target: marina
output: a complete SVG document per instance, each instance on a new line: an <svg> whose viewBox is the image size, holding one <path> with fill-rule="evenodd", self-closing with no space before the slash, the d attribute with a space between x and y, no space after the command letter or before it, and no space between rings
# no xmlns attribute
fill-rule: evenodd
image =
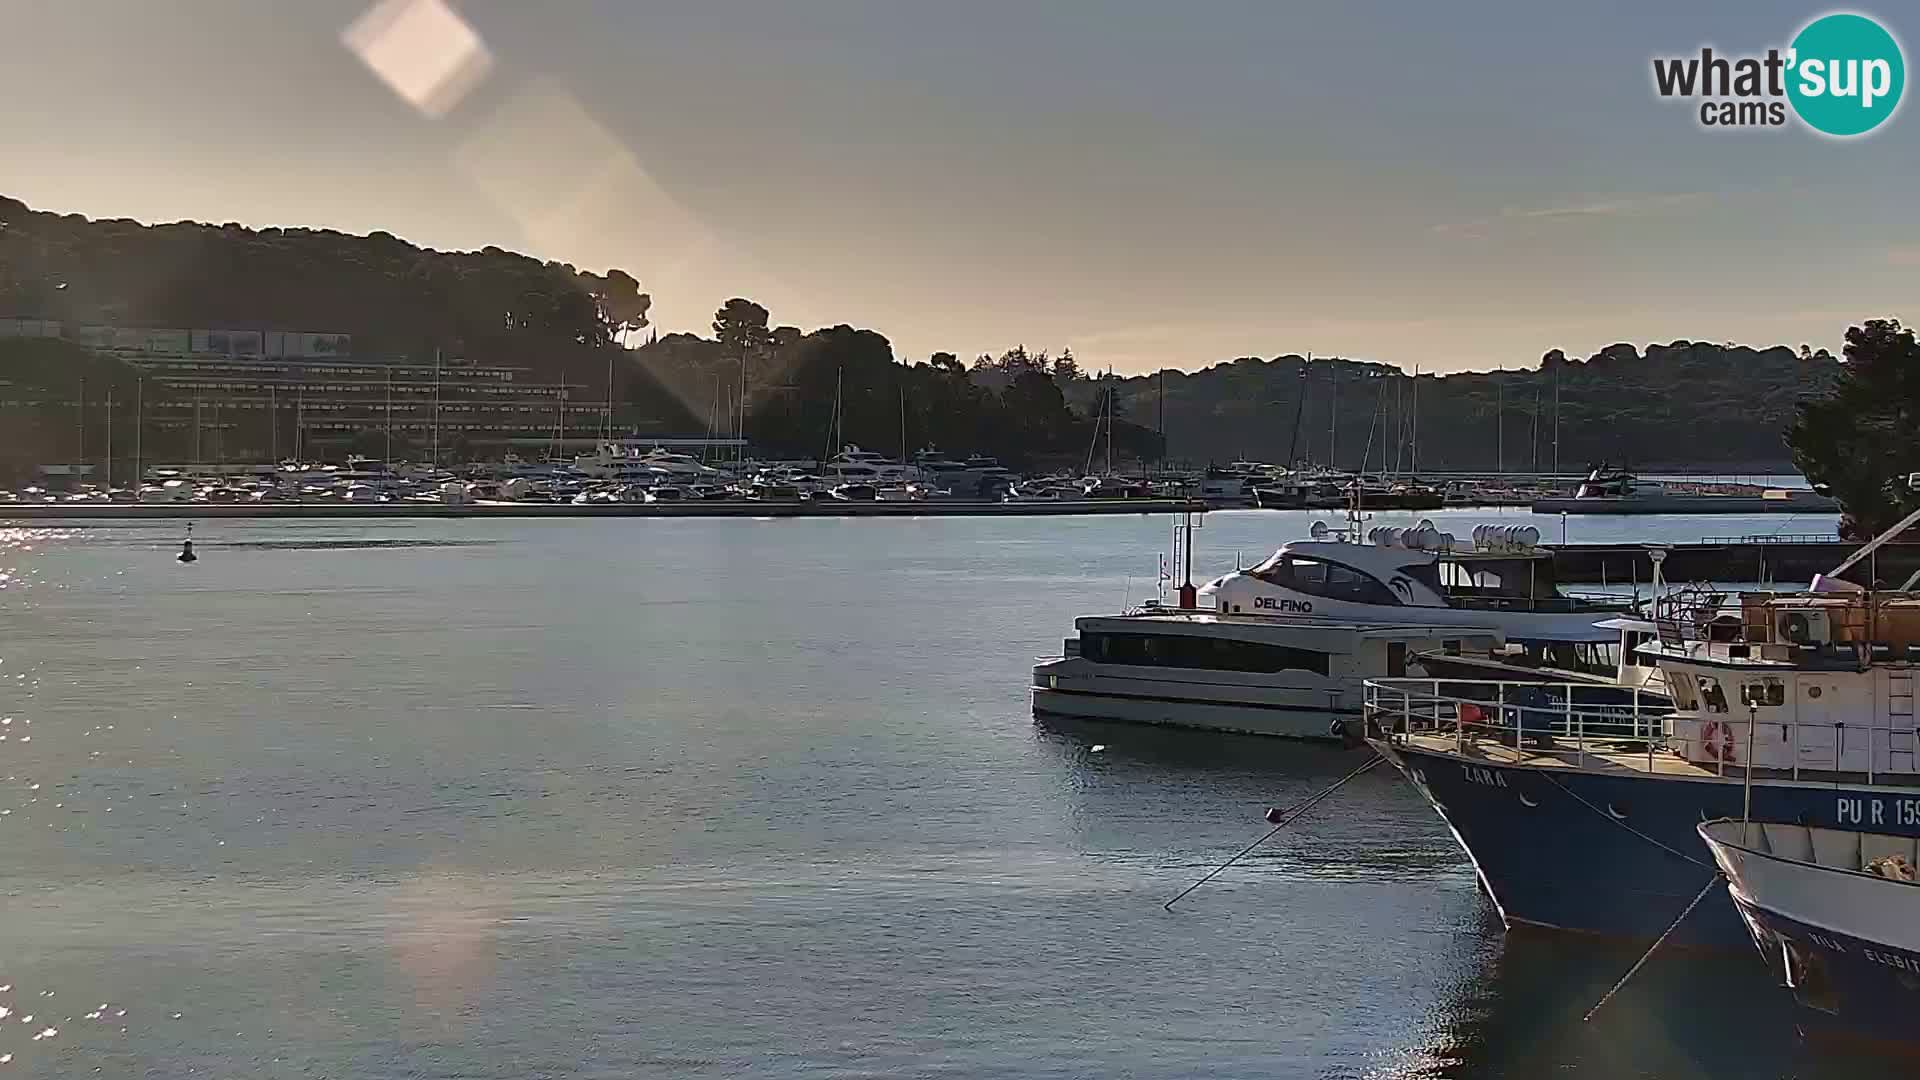
<svg viewBox="0 0 1920 1080"><path fill-rule="evenodd" d="M1460 7L1069 5L346 2L179 5L93 0L9 19L0 290L0 1077L347 1080L1860 1080L1920 1074L1920 338L1904 316L1920 251L1900 227L1918 147L1903 107L1905 12Z"/></svg>
<svg viewBox="0 0 1920 1080"><path fill-rule="evenodd" d="M108 857L209 872L219 919L171 906L131 881L22 906L0 944L29 959L3 973L38 992L131 999L237 1032L270 1026L250 972L286 919L323 920L349 936L397 911L442 920L408 961L434 979L476 942L536 946L581 925L617 943L595 977L676 1017L700 1051L735 1073L762 1044L756 1029L699 1022L700 1000L673 1006L694 969L725 957L762 956L764 1011L849 1036L880 1005L853 982L887 953L855 926L921 924L968 946L933 955L909 985L938 1001L942 965L989 960L979 984L1033 999L1031 955L1073 957L1092 918L1135 941L1129 954L1175 981L1224 978L1276 1016L1297 1008L1298 993L1269 980L1275 952L1334 986L1326 1007L1364 1017L1384 1000L1434 1019L1394 1036L1399 1053L1441 1074L1462 1054L1525 1058L1537 1032L1573 1022L1634 957L1556 949L1552 979L1523 940L1504 937L1471 864L1417 791L1383 768L1354 780L1279 845L1208 883L1171 923L1147 916L1205 865L1244 843L1263 806L1302 802L1365 757L1334 740L1290 740L1053 715L1031 718L1031 656L1058 648L1061 613L1137 608L1168 535L1168 516L724 519L204 518L193 529L198 564L178 566L179 521L18 522L8 530L2 603L24 632L5 652L4 711L36 736L9 763L32 782L0 825L54 825L15 853L14 881L90 874L67 843L83 835ZM26 947L68 920L105 907L138 915L107 939L131 955L159 941L227 941L215 971L231 992L188 1000L146 961L106 968ZM1770 999L1763 969L1746 945L1723 975L1654 961L1627 992L1647 1002L1713 985L1732 1009L1779 1009L1781 1039L1766 1053L1794 1055L1790 998ZM1323 1028L1306 1045L1267 1036L1189 1060L1236 1075L1379 1053L1379 1029L1366 1021ZM1326 519L1303 512L1214 512L1189 538L1199 584L1229 575L1234 549L1270 550ZM1086 1016L1086 993L1109 986L1097 1022L1172 1033L1178 990L1141 997L1064 958L1071 981L1042 985L1046 1007ZM1018 1038L1069 1070L1086 1061L1084 1047L1049 1024L948 1005L986 1039ZM506 1008L563 984L569 970L526 959L443 1000ZM820 1013L798 1007L799 988L817 983L820 931L795 932L793 914L825 902L847 967ZM325 1002L382 994L310 955L293 959ZM850 696L827 675L853 649L867 657L883 694ZM321 1057L347 1070L409 1036L390 1027ZM1410 659L1465 632L1375 627L1380 649L1404 641ZM512 1051L513 1025L490 1037L466 1025L456 1061ZM1701 1032L1683 1054L1737 1063L1760 1051ZM1620 1062L1617 1045L1562 1042L1550 1060ZM785 592L708 587L744 564ZM686 834L690 813L775 824ZM860 1057L820 1051L823 1060L884 1061L909 1051L863 1038ZM331 845L328 828L387 831L379 847ZM84 704L102 693L128 698L112 732ZM716 771L715 755L768 762L755 777ZM667 928L694 953L653 951L647 929ZM384 775L383 760L437 760L413 778ZM1357 619L1328 634L1330 655L1367 633ZM798 725L770 725L756 702L776 696ZM291 883L272 900L242 877L259 873ZM107 769L86 755L109 748L135 764ZM342 874L395 881L365 889L334 884ZM141 800L172 792L177 822ZM342 785L365 793L350 807L327 798ZM1388 978L1374 960L1384 947L1400 957ZM279 746L326 765L294 767ZM273 1043L226 1037L236 1053ZM1569 954L1593 976L1567 980ZM1711 526L1682 518L1668 535ZM274 659L297 640L302 662ZM1168 612L1138 623L1195 622ZM367 641L409 642L370 654Z"/></svg>

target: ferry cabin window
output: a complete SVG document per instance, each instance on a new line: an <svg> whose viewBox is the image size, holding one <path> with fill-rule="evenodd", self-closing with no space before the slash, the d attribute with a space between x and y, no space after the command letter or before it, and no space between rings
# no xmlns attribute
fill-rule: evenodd
<svg viewBox="0 0 1920 1080"><path fill-rule="evenodd" d="M1096 663L1271 673L1294 670L1311 672L1324 676L1329 673L1329 659L1326 653L1275 645L1209 637L1118 633L1082 633L1080 656Z"/></svg>
<svg viewBox="0 0 1920 1080"><path fill-rule="evenodd" d="M1401 602L1390 589L1369 575L1337 563L1289 555L1272 560L1250 574L1264 582L1313 596L1355 603L1398 606Z"/></svg>
<svg viewBox="0 0 1920 1080"><path fill-rule="evenodd" d="M1708 712L1724 713L1728 711L1728 703L1725 693L1717 679L1709 676L1697 676L1701 701Z"/></svg>
<svg viewBox="0 0 1920 1080"><path fill-rule="evenodd" d="M1778 679L1769 678L1761 680L1742 683L1742 704L1752 707L1783 705L1785 700L1784 683Z"/></svg>
<svg viewBox="0 0 1920 1080"><path fill-rule="evenodd" d="M1670 681L1670 689L1676 706L1679 710L1689 712L1696 711L1700 707L1695 678L1692 674L1675 673Z"/></svg>

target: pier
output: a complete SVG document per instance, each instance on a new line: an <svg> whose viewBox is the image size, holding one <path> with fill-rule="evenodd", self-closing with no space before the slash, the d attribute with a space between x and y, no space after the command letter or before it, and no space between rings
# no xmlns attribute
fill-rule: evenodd
<svg viewBox="0 0 1920 1080"><path fill-rule="evenodd" d="M1831 570L1861 546L1856 543L1815 535L1786 536L1709 537L1694 543L1664 544L1585 544L1553 545L1555 575L1561 582L1583 584L1649 583L1651 568L1647 552L1656 546L1667 551L1663 572L1669 582L1705 581L1806 583L1814 576ZM1920 542L1895 542L1884 545L1870 558L1851 568L1843 578L1864 585L1876 579L1896 585L1920 568Z"/></svg>
<svg viewBox="0 0 1920 1080"><path fill-rule="evenodd" d="M1205 505L1196 501L1160 499L1105 499L1101 500L965 501L707 501L587 504L520 502L433 503L429 502L346 503L330 502L242 503L112 503L104 502L0 505L0 522L13 520L328 519L479 518L643 518L990 517L1131 514L1204 513Z"/></svg>

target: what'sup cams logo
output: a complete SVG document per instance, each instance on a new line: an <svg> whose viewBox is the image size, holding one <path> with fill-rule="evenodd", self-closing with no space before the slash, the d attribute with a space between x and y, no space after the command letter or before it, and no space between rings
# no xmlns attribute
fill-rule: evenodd
<svg viewBox="0 0 1920 1080"><path fill-rule="evenodd" d="M1786 48L1769 48L1764 55L1724 56L1705 46L1697 56L1657 57L1652 60L1653 85L1659 97L1697 102L1698 124L1709 129L1784 127L1792 116L1817 133L1838 139L1865 135L1881 127L1896 113L1904 92L1904 59L1900 44L1882 24L1867 16L1851 13L1832 13L1816 18L1801 28Z"/></svg>

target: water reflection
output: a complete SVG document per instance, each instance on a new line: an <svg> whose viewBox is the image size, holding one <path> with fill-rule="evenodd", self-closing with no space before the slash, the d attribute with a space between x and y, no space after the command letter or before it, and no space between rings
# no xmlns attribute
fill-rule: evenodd
<svg viewBox="0 0 1920 1080"><path fill-rule="evenodd" d="M1565 1075L1658 1077L1789 1077L1824 1080L1896 1074L1897 1064L1811 1046L1797 1035L1789 995L1775 986L1757 955L1662 951L1589 1021L1582 1019L1641 954L1641 949L1568 936L1523 933L1492 940L1473 978L1439 1010L1441 1023L1426 1050L1428 1064L1411 1075L1499 1080Z"/></svg>
<svg viewBox="0 0 1920 1080"><path fill-rule="evenodd" d="M1293 807L1335 783L1371 756L1370 749L1344 749L1334 744L1053 717L1035 720L1037 739L1064 771L1064 794L1090 843L1126 830L1142 844L1157 838L1171 854L1186 854L1185 867L1208 867L1270 828L1263 816L1269 807ZM1467 878L1471 869L1440 821L1391 769L1379 768L1354 779L1245 858L1235 872L1335 879L1429 880L1435 874ZM1198 848L1193 844L1196 829L1218 847Z"/></svg>

